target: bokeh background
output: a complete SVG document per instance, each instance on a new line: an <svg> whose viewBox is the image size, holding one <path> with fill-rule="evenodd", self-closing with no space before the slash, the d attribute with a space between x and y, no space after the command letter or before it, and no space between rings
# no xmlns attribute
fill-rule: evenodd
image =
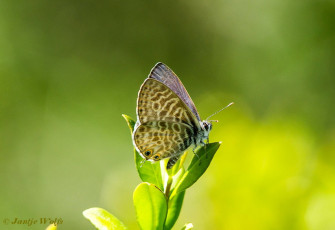
<svg viewBox="0 0 335 230"><path fill-rule="evenodd" d="M131 193L140 181L134 166L132 143L128 127L122 117L122 113L135 117L136 98L140 86L156 62L164 62L178 74L195 102L203 119L234 100L235 105L215 116L220 122L214 125L210 140L223 142L207 172L186 194L184 205L176 229L191 221L197 229L299 229L316 230L335 229L335 2L331 0L291 1L287 0L193 1L45 1L0 1L0 218L62 218L64 222L58 229L95 229L82 215L82 210L98 206L106 209L122 220L131 229L137 229ZM14 225L4 226L1 220L0 229L27 229L22 226ZM47 225L34 225L29 229L44 229Z"/></svg>

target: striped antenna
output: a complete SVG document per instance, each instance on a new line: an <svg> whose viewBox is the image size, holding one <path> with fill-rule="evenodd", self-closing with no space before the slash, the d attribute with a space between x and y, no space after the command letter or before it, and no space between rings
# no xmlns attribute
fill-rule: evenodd
<svg viewBox="0 0 335 230"><path fill-rule="evenodd" d="M209 116L206 120L207 120L211 117L215 115L225 109L234 104L234 102L229 103L227 106L226 106L213 114ZM219 122L216 120L211 120L214 121Z"/></svg>

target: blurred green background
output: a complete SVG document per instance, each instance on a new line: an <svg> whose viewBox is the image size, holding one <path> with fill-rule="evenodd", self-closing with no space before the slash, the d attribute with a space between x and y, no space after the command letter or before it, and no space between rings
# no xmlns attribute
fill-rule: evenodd
<svg viewBox="0 0 335 230"><path fill-rule="evenodd" d="M220 122L215 124L209 140L223 142L207 172L187 193L181 215L176 225L177 230L186 222L192 222L196 229L335 229L335 2L331 0L290 1L286 0L196 1L44 1L0 1L0 183L0 229L26 229L22 226L2 225L2 218L62 218L64 222L58 229L95 229L81 214L87 208L98 206L106 209L118 217L131 229L137 229L131 193L140 181L134 166L132 141L122 112L135 118L136 97L140 86L156 62L164 62L177 73L192 97L203 119L233 100L235 105L215 116ZM44 229L47 225L35 225L30 229Z"/></svg>

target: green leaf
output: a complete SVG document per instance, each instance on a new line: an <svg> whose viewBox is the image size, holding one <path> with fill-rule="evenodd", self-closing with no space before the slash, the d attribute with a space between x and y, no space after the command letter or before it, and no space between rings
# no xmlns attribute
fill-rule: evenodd
<svg viewBox="0 0 335 230"><path fill-rule="evenodd" d="M220 145L220 143L216 142L214 143L210 143L202 147L198 150L196 154L193 158L188 168L179 182L176 186L171 196L173 196L183 191L193 185L202 175L206 170L210 164L214 156Z"/></svg>
<svg viewBox="0 0 335 230"><path fill-rule="evenodd" d="M143 182L148 182L157 186L159 189L163 190L164 186L163 184L161 172L161 167L159 162L155 162L153 163L149 161L147 161L144 163L142 163L143 159L138 153L135 149L135 157L136 167L140 177Z"/></svg>
<svg viewBox="0 0 335 230"><path fill-rule="evenodd" d="M121 221L105 210L101 208L91 208L84 211L83 212L84 217L88 219L97 229L102 230L125 230L127 229Z"/></svg>
<svg viewBox="0 0 335 230"><path fill-rule="evenodd" d="M173 191L179 183L179 182L182 178L185 172L185 170L183 166L179 171L178 173L173 176L173 182L171 186L171 193L170 193L171 195Z"/></svg>
<svg viewBox="0 0 335 230"><path fill-rule="evenodd" d="M133 198L137 216L137 220L142 230L163 230L164 226L165 219L167 214L167 201L165 195L155 186L151 184L147 183L142 183L137 186L134 192Z"/></svg>
<svg viewBox="0 0 335 230"><path fill-rule="evenodd" d="M193 229L193 224L191 223L187 223L189 224L185 224L185 226L180 230L189 230Z"/></svg>
<svg viewBox="0 0 335 230"><path fill-rule="evenodd" d="M165 224L165 229L167 230L172 229L179 216L183 202L185 191L179 193L171 199L170 198L168 212Z"/></svg>
<svg viewBox="0 0 335 230"><path fill-rule="evenodd" d="M48 230L57 230L57 225L53 224L51 224L45 229Z"/></svg>
<svg viewBox="0 0 335 230"><path fill-rule="evenodd" d="M128 126L130 129L132 135L134 129L135 123L135 122L130 116L123 114L122 115L126 121L128 125Z"/></svg>
<svg viewBox="0 0 335 230"><path fill-rule="evenodd" d="M148 161L143 162L144 158L142 158L140 154L134 148L134 156L137 170L140 177L143 182L148 182L155 185L160 189L163 190L163 184L160 164L157 162L153 163ZM132 134L134 129L135 123L135 122L132 118L128 116L123 114L122 116L125 118Z"/></svg>

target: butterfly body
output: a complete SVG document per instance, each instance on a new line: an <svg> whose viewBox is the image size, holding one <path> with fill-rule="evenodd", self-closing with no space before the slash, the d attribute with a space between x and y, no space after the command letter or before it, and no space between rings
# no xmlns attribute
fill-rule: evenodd
<svg viewBox="0 0 335 230"><path fill-rule="evenodd" d="M196 147L203 144L208 138L212 125L210 121L201 121L193 102L179 79L167 66L162 63L158 63L152 70L148 77L142 85L138 94L137 105L137 120L133 134L133 142L136 149L145 160L154 161L158 161L166 158L170 158L167 168L172 167L182 153L191 146Z"/></svg>

